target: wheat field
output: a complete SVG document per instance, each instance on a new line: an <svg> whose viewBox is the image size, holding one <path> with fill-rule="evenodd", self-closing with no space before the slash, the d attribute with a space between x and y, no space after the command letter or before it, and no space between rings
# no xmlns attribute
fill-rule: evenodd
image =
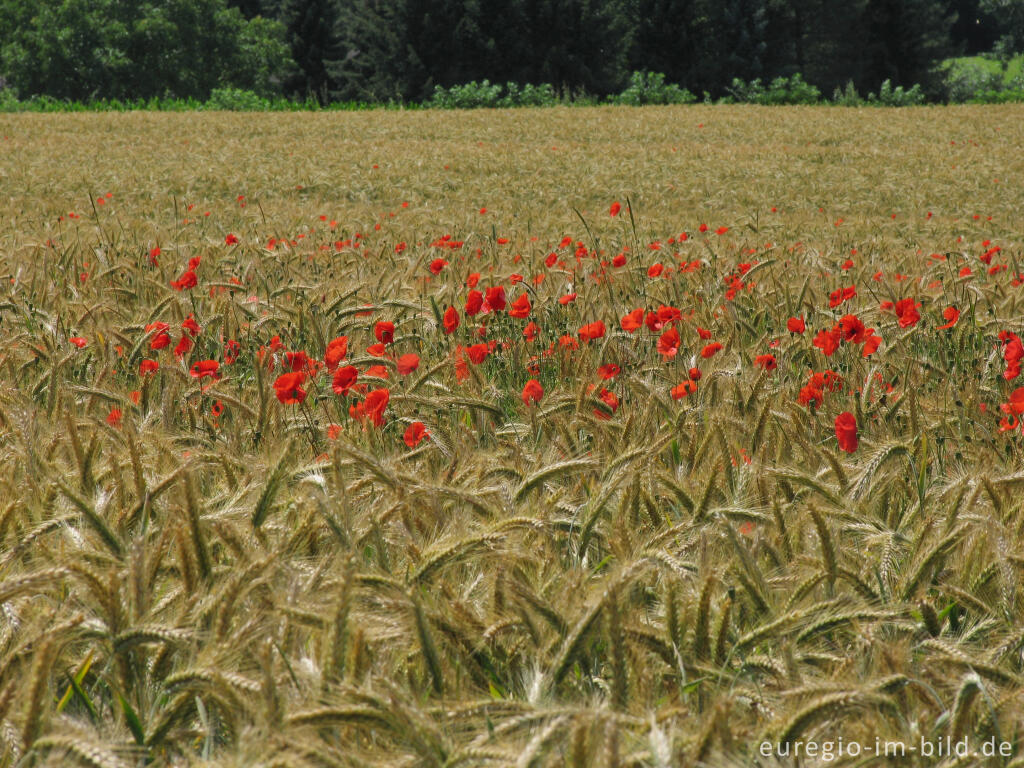
<svg viewBox="0 0 1024 768"><path fill-rule="evenodd" d="M0 715L0 766L463 766L1024 765L1024 378L1024 107L873 109L692 106L460 112L0 115ZM969 755L926 753L925 744L968 744ZM908 745L905 757L868 754L881 741Z"/></svg>

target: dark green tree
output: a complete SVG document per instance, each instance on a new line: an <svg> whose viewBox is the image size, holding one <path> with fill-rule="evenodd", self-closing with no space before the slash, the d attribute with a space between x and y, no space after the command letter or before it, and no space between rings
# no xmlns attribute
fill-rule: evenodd
<svg viewBox="0 0 1024 768"><path fill-rule="evenodd" d="M286 28L286 37L296 69L285 85L286 92L301 99L311 95L324 103L328 100L332 87L329 64L339 58L341 47L339 32L341 21L341 3L337 0L286 0L280 10L280 17Z"/></svg>

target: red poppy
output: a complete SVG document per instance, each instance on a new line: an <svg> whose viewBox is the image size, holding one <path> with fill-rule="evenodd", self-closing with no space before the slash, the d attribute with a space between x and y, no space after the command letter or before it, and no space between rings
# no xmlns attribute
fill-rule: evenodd
<svg viewBox="0 0 1024 768"><path fill-rule="evenodd" d="M155 372L159 367L159 363L154 360L145 359L140 362L139 369L140 375L143 375Z"/></svg>
<svg viewBox="0 0 1024 768"><path fill-rule="evenodd" d="M531 321L524 329L523 334L527 341L533 341L539 333L540 327L536 323Z"/></svg>
<svg viewBox="0 0 1024 768"><path fill-rule="evenodd" d="M81 349L87 346L87 340L83 337L72 337L68 339L70 343Z"/></svg>
<svg viewBox="0 0 1024 768"><path fill-rule="evenodd" d="M1010 415L1019 415L1024 414L1024 387L1015 389L1011 394L1007 403L1000 406L1003 411Z"/></svg>
<svg viewBox="0 0 1024 768"><path fill-rule="evenodd" d="M695 367L691 367L688 372L689 378L694 381L698 381L701 379L702 375L701 371Z"/></svg>
<svg viewBox="0 0 1024 768"><path fill-rule="evenodd" d="M340 434L342 430L342 426L335 424L330 424L327 428L327 435L328 439L332 440L336 440Z"/></svg>
<svg viewBox="0 0 1024 768"><path fill-rule="evenodd" d="M378 364L369 366L364 373L365 376L387 379L389 378L389 370L386 365Z"/></svg>
<svg viewBox="0 0 1024 768"><path fill-rule="evenodd" d="M112 407L109 412L105 422L110 425L116 428L120 427L122 419L122 412L120 408Z"/></svg>
<svg viewBox="0 0 1024 768"><path fill-rule="evenodd" d="M706 359L707 359L713 356L722 349L722 344L718 342L713 342L703 347L701 352L701 356Z"/></svg>
<svg viewBox="0 0 1024 768"><path fill-rule="evenodd" d="M191 269L184 272L178 279L170 282L170 285L179 291L190 289L197 285L197 278L195 272Z"/></svg>
<svg viewBox="0 0 1024 768"><path fill-rule="evenodd" d="M349 365L337 369L333 375L332 384L332 388L335 393L342 396L347 396L352 386L356 383L358 376L358 371L355 366Z"/></svg>
<svg viewBox="0 0 1024 768"><path fill-rule="evenodd" d="M762 368L766 371L771 371L777 369L777 361L774 355L770 354L764 354L756 356L755 360L755 365Z"/></svg>
<svg viewBox="0 0 1024 768"><path fill-rule="evenodd" d="M801 388L798 398L798 402L802 405L810 407L812 403L816 407L821 405L823 401L823 393L821 389L810 383Z"/></svg>
<svg viewBox="0 0 1024 768"><path fill-rule="evenodd" d="M460 323L460 318L457 310L450 305L446 310L443 316L443 325L445 334L449 335L457 329Z"/></svg>
<svg viewBox="0 0 1024 768"><path fill-rule="evenodd" d="M470 346L465 349L466 353L473 364L478 365L484 361L490 352L488 345L485 343L479 343Z"/></svg>
<svg viewBox="0 0 1024 768"><path fill-rule="evenodd" d="M696 330L699 336L703 340L707 340L712 337L712 333L710 330L697 326Z"/></svg>
<svg viewBox="0 0 1024 768"><path fill-rule="evenodd" d="M174 353L176 357L182 357L192 349L193 343L189 336L183 334L175 348Z"/></svg>
<svg viewBox="0 0 1024 768"><path fill-rule="evenodd" d="M506 300L504 287L499 285L486 288L485 303L487 307L491 311L500 311L506 308Z"/></svg>
<svg viewBox="0 0 1024 768"><path fill-rule="evenodd" d="M233 245L239 243L239 238L235 235L230 233L225 236L225 245Z"/></svg>
<svg viewBox="0 0 1024 768"><path fill-rule="evenodd" d="M564 295L559 298L559 304L563 306L567 305L572 302L577 298L577 293L569 293L571 294Z"/></svg>
<svg viewBox="0 0 1024 768"><path fill-rule="evenodd" d="M182 329L188 331L194 338L197 337L201 330L193 315L190 313L182 324Z"/></svg>
<svg viewBox="0 0 1024 768"><path fill-rule="evenodd" d="M377 343L367 347L367 354L374 357L383 357L386 353L386 345L382 343Z"/></svg>
<svg viewBox="0 0 1024 768"><path fill-rule="evenodd" d="M478 283L481 276L479 272L475 272L470 274L467 278L467 286L470 288L475 288Z"/></svg>
<svg viewBox="0 0 1024 768"><path fill-rule="evenodd" d="M601 366L597 369L597 374L603 379L607 380L616 377L620 372L620 367L617 365L609 363Z"/></svg>
<svg viewBox="0 0 1024 768"><path fill-rule="evenodd" d="M392 343L394 339L394 332L395 328L393 323L389 321L379 321L375 324L374 331L375 338L380 342L386 344Z"/></svg>
<svg viewBox="0 0 1024 768"><path fill-rule="evenodd" d="M956 307L951 306L944 309L942 315L947 322L943 325L937 326L937 329L947 329L956 325L960 317L960 312Z"/></svg>
<svg viewBox="0 0 1024 768"><path fill-rule="evenodd" d="M531 306L528 295L524 293L511 303L508 313L511 317L518 319L524 319L528 317L531 310Z"/></svg>
<svg viewBox="0 0 1024 768"><path fill-rule="evenodd" d="M158 322L154 322L145 327L146 332L156 331L150 342L150 350L158 350L166 347L171 343L171 338L167 331L169 327L168 323Z"/></svg>
<svg viewBox="0 0 1024 768"><path fill-rule="evenodd" d="M379 427L383 425L383 414L389 400L390 393L387 388L370 391L363 404L365 415L371 419L375 426Z"/></svg>
<svg viewBox="0 0 1024 768"><path fill-rule="evenodd" d="M831 356L839 347L841 340L841 326L837 324L830 330L820 330L812 342L813 346L820 348L827 357Z"/></svg>
<svg viewBox="0 0 1024 768"><path fill-rule="evenodd" d="M544 393L542 385L535 379L531 379L526 382L522 391L521 397L525 405L530 406L530 405L539 403Z"/></svg>
<svg viewBox="0 0 1024 768"><path fill-rule="evenodd" d="M470 290L465 305L465 313L469 316L475 316L481 310L483 303L483 294L479 291L474 289Z"/></svg>
<svg viewBox="0 0 1024 768"><path fill-rule="evenodd" d="M835 422L835 432L837 440L841 449L846 452L852 453L856 451L858 446L857 423L854 415L849 412L843 412L836 417Z"/></svg>
<svg viewBox="0 0 1024 768"><path fill-rule="evenodd" d="M397 370L400 375L404 376L413 372L419 367L420 359L418 355L414 353L408 353L399 357L397 361Z"/></svg>
<svg viewBox="0 0 1024 768"><path fill-rule="evenodd" d="M863 357L867 357L874 353L878 348L883 339L880 336L872 334L874 329L868 329L867 334L861 355Z"/></svg>
<svg viewBox="0 0 1024 768"><path fill-rule="evenodd" d="M621 318L620 323L621 328L631 334L642 326L644 314L644 308L638 308L633 310Z"/></svg>
<svg viewBox="0 0 1024 768"><path fill-rule="evenodd" d="M865 338L865 327L863 322L855 315L851 314L847 314L840 319L840 325L843 340L855 343L862 343Z"/></svg>
<svg viewBox="0 0 1024 768"><path fill-rule="evenodd" d="M348 336L339 336L329 342L326 349L324 361L328 371L333 373L343 359L347 356Z"/></svg>
<svg viewBox="0 0 1024 768"><path fill-rule="evenodd" d="M578 332L580 339L584 341L592 341L600 338L604 336L606 331L605 324L601 321L595 321L581 327Z"/></svg>
<svg viewBox="0 0 1024 768"><path fill-rule="evenodd" d="M661 275L665 267L660 263L656 263L650 267L647 272L648 277L653 279Z"/></svg>
<svg viewBox="0 0 1024 768"><path fill-rule="evenodd" d="M411 448L415 448L426 437L431 433L425 429L425 425L419 421L415 421L410 424L404 432L403 439L406 445Z"/></svg>
<svg viewBox="0 0 1024 768"><path fill-rule="evenodd" d="M676 355L681 341L679 333L674 326L671 327L660 336L657 343L657 350L664 358L669 359Z"/></svg>
<svg viewBox="0 0 1024 768"><path fill-rule="evenodd" d="M901 328L913 327L920 319L920 315L918 309L921 305L915 302L913 298L905 298L896 302L894 309L898 318L898 322Z"/></svg>
<svg viewBox="0 0 1024 768"><path fill-rule="evenodd" d="M309 371L309 358L305 351L299 351L297 352L286 352L286 358L288 363L288 367L293 371Z"/></svg>
<svg viewBox="0 0 1024 768"><path fill-rule="evenodd" d="M296 371L283 374L276 379L273 386L278 400L284 404L302 403L308 394L302 387L306 377L305 373L300 371Z"/></svg>
<svg viewBox="0 0 1024 768"><path fill-rule="evenodd" d="M204 360L193 363L190 370L190 375L194 378L204 378L209 377L215 380L219 378L218 372L219 368L219 363L215 360Z"/></svg>
<svg viewBox="0 0 1024 768"><path fill-rule="evenodd" d="M609 211L611 217L616 217L620 213L621 209L621 204L617 201L611 204Z"/></svg>
<svg viewBox="0 0 1024 768"><path fill-rule="evenodd" d="M805 323L803 317L790 317L787 321L787 329L793 333L803 334L805 331Z"/></svg>
<svg viewBox="0 0 1024 768"><path fill-rule="evenodd" d="M599 399L609 407L614 415L619 406L619 401L616 395L611 391L602 388L600 392ZM593 412L596 417L605 421L610 418L609 414L599 408L595 408Z"/></svg>
<svg viewBox="0 0 1024 768"><path fill-rule="evenodd" d="M446 260L441 258L435 258L429 266L429 269L432 274L437 275L450 263Z"/></svg>
<svg viewBox="0 0 1024 768"><path fill-rule="evenodd" d="M697 392L697 385L695 381L691 379L687 379L670 390L672 398L678 400Z"/></svg>

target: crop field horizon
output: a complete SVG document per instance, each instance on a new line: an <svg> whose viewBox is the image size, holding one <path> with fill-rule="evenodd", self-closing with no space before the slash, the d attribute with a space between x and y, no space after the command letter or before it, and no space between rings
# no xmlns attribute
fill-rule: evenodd
<svg viewBox="0 0 1024 768"><path fill-rule="evenodd" d="M1024 765L1024 105L896 109L718 106L411 112L0 115L0 654L0 766L457 766Z"/></svg>

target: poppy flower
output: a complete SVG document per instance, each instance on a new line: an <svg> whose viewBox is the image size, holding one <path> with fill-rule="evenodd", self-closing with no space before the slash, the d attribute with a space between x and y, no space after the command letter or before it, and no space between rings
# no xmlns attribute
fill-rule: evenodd
<svg viewBox="0 0 1024 768"><path fill-rule="evenodd" d="M618 268L625 266L627 260L624 253L619 253L613 258L612 262L612 266Z"/></svg>
<svg viewBox="0 0 1024 768"><path fill-rule="evenodd" d="M719 352L722 348L722 344L718 342L713 342L703 347L701 352L701 356L706 359L710 358Z"/></svg>
<svg viewBox="0 0 1024 768"><path fill-rule="evenodd" d="M392 343L394 339L394 332L395 328L393 323L389 321L379 321L375 324L374 331L375 338L380 342L386 344Z"/></svg>
<svg viewBox="0 0 1024 768"><path fill-rule="evenodd" d="M597 374L603 379L607 380L616 377L620 372L620 367L617 365L609 363L601 366L597 369Z"/></svg>
<svg viewBox="0 0 1024 768"><path fill-rule="evenodd" d="M574 301L577 297L577 293L571 293L561 296L558 300L560 305L564 306Z"/></svg>
<svg viewBox="0 0 1024 768"><path fill-rule="evenodd" d="M1019 415L1024 414L1024 387L1016 389L1009 397L1008 402L1000 406L1003 411L1009 415Z"/></svg>
<svg viewBox="0 0 1024 768"><path fill-rule="evenodd" d="M906 328L915 326L920 319L920 315L918 309L921 305L915 302L913 298L905 298L896 302L894 309L898 318L898 322L901 328Z"/></svg>
<svg viewBox="0 0 1024 768"><path fill-rule="evenodd" d="M341 361L347 356L348 340L348 336L339 336L329 342L326 349L324 361L328 371L332 373L336 370Z"/></svg>
<svg viewBox="0 0 1024 768"><path fill-rule="evenodd" d="M383 357L386 353L386 345L382 343L377 343L367 347L367 354L374 357Z"/></svg>
<svg viewBox="0 0 1024 768"><path fill-rule="evenodd" d="M224 406L221 400L216 400L211 406L211 413L215 418L219 418L223 414L224 410Z"/></svg>
<svg viewBox="0 0 1024 768"><path fill-rule="evenodd" d="M655 312L659 322L663 325L676 322L681 319L681 311L676 307L661 305Z"/></svg>
<svg viewBox="0 0 1024 768"><path fill-rule="evenodd" d="M175 348L174 353L176 357L182 357L192 349L193 343L189 336L185 334L183 334Z"/></svg>
<svg viewBox="0 0 1024 768"><path fill-rule="evenodd" d="M72 337L68 339L70 343L81 349L87 346L87 340L83 337Z"/></svg>
<svg viewBox="0 0 1024 768"><path fill-rule="evenodd" d="M230 233L225 236L225 245L234 245L238 243L240 239L235 235Z"/></svg>
<svg viewBox="0 0 1024 768"><path fill-rule="evenodd" d="M369 366L364 373L366 376L386 379L389 378L389 368L385 365L378 364Z"/></svg>
<svg viewBox="0 0 1024 768"><path fill-rule="evenodd" d="M960 311L956 308L951 306L944 309L942 313L943 317L947 322L943 325L937 326L937 329L947 329L956 325L960 317Z"/></svg>
<svg viewBox="0 0 1024 768"><path fill-rule="evenodd" d="M432 274L437 275L450 263L446 260L441 258L435 258L429 266L429 270Z"/></svg>
<svg viewBox="0 0 1024 768"><path fill-rule="evenodd" d="M648 268L647 274L649 278L655 278L661 275L663 271L664 267L661 263L657 263Z"/></svg>
<svg viewBox="0 0 1024 768"><path fill-rule="evenodd" d="M827 358L829 357L839 348L841 340L841 326L837 324L830 330L821 329L812 342L813 346L820 348Z"/></svg>
<svg viewBox="0 0 1024 768"><path fill-rule="evenodd" d="M524 319L528 317L531 310L531 306L528 295L524 293L511 303L508 313L510 317L518 319Z"/></svg>
<svg viewBox="0 0 1024 768"><path fill-rule="evenodd" d="M184 272L178 279L170 282L170 285L179 291L191 289L197 285L197 278L195 272L190 269Z"/></svg>
<svg viewBox="0 0 1024 768"><path fill-rule="evenodd" d="M506 299L504 287L499 285L486 288L485 303L487 308L491 311L500 311L506 308Z"/></svg>
<svg viewBox="0 0 1024 768"><path fill-rule="evenodd" d="M540 328L536 323L531 321L524 329L523 335L527 340L532 342L536 337L539 334Z"/></svg>
<svg viewBox="0 0 1024 768"><path fill-rule="evenodd" d="M445 334L449 335L457 329L460 323L460 318L457 310L453 307L449 305L444 314L442 320Z"/></svg>
<svg viewBox="0 0 1024 768"><path fill-rule="evenodd" d="M206 360L193 363L190 370L190 375L194 378L204 378L209 377L215 380L219 378L218 372L219 368L219 363L215 360Z"/></svg>
<svg viewBox="0 0 1024 768"><path fill-rule="evenodd" d="M675 326L671 327L660 336L657 343L657 350L664 358L669 359L676 355L681 341L680 336Z"/></svg>
<svg viewBox="0 0 1024 768"><path fill-rule="evenodd" d="M595 321L581 327L578 332L580 339L584 341L592 341L603 337L606 331L605 324L601 321Z"/></svg>
<svg viewBox="0 0 1024 768"><path fill-rule="evenodd" d="M429 436L429 431L425 430L425 425L419 421L415 421L410 424L404 432L403 439L406 445L410 448L415 448L425 437Z"/></svg>
<svg viewBox="0 0 1024 768"><path fill-rule="evenodd" d="M678 400L686 397L697 392L697 385L695 381L691 379L687 379L687 380L671 388L670 392L673 399Z"/></svg>
<svg viewBox="0 0 1024 768"><path fill-rule="evenodd" d="M851 412L843 412L836 417L835 422L835 434L840 447L844 452L852 453L856 451L858 446L858 439L856 418Z"/></svg>
<svg viewBox="0 0 1024 768"><path fill-rule="evenodd" d="M847 314L840 319L840 325L843 340L859 344L864 341L866 329L863 322L855 315L851 314Z"/></svg>
<svg viewBox="0 0 1024 768"><path fill-rule="evenodd" d="M294 371L292 372L283 374L276 379L273 386L278 400L284 404L302 403L308 394L302 387L306 377L305 373L300 371Z"/></svg>
<svg viewBox="0 0 1024 768"><path fill-rule="evenodd" d="M188 331L193 338L197 337L201 330L193 315L190 313L186 319L182 322L182 329Z"/></svg>
<svg viewBox="0 0 1024 768"><path fill-rule="evenodd" d="M399 374L403 376L407 375L415 371L419 366L420 360L419 356L414 353L408 353L399 357L397 361L397 369Z"/></svg>
<svg viewBox="0 0 1024 768"><path fill-rule="evenodd" d="M351 387L355 385L358 377L358 371L355 366L349 365L350 366L339 367L334 373L332 381L332 390L337 394L343 396L347 396Z"/></svg>
<svg viewBox="0 0 1024 768"><path fill-rule="evenodd" d="M469 274L466 280L468 288L475 288L478 283L481 276L479 272Z"/></svg>
<svg viewBox="0 0 1024 768"><path fill-rule="evenodd" d="M787 321L787 328L791 333L803 334L806 328L803 316L799 317L790 317Z"/></svg>
<svg viewBox="0 0 1024 768"><path fill-rule="evenodd" d="M611 217L617 217L621 210L621 204L617 201L611 204L609 211Z"/></svg>
<svg viewBox="0 0 1024 768"><path fill-rule="evenodd" d="M701 371L695 367L691 367L688 372L689 378L694 381L698 381L701 379L702 375Z"/></svg>
<svg viewBox="0 0 1024 768"><path fill-rule="evenodd" d="M544 393L542 385L535 379L531 379L526 382L522 391L521 398L526 406L539 403Z"/></svg>
<svg viewBox="0 0 1024 768"><path fill-rule="evenodd" d="M610 408L613 415L619 407L619 400L614 393L606 389L602 388L599 395L599 399ZM605 421L610 418L609 414L599 408L595 408L593 412L596 417Z"/></svg>
<svg viewBox="0 0 1024 768"><path fill-rule="evenodd" d="M105 422L110 425L116 428L120 427L122 419L122 411L120 408L112 407L109 412Z"/></svg>
<svg viewBox="0 0 1024 768"><path fill-rule="evenodd" d="M699 336L703 340L707 340L712 337L712 333L710 330L697 326L696 330Z"/></svg>
<svg viewBox="0 0 1024 768"><path fill-rule="evenodd" d="M883 339L880 336L872 334L874 329L868 329L867 333L868 335L862 348L861 357L867 357L874 353L878 348Z"/></svg>
<svg viewBox="0 0 1024 768"><path fill-rule="evenodd" d="M621 318L620 325L624 330L631 334L640 328L643 323L644 312L643 308L638 308L633 310Z"/></svg>
<svg viewBox="0 0 1024 768"><path fill-rule="evenodd" d="M365 415L371 419L375 426L379 427L383 425L383 414L389 400L390 392L387 388L384 388L371 391L367 396L363 404Z"/></svg>
<svg viewBox="0 0 1024 768"><path fill-rule="evenodd" d="M309 371L309 358L305 351L299 351L297 352L286 352L286 358L288 363L288 367L293 371Z"/></svg>
<svg viewBox="0 0 1024 768"><path fill-rule="evenodd" d="M755 359L755 365L766 371L771 371L777 369L777 361L774 355L768 354L757 355Z"/></svg>
<svg viewBox="0 0 1024 768"><path fill-rule="evenodd" d="M340 434L342 430L341 426L337 424L330 424L327 428L327 436L329 440L336 440Z"/></svg>
<svg viewBox="0 0 1024 768"><path fill-rule="evenodd" d="M140 375L143 375L155 372L159 367L159 363L154 360L145 359L140 362L139 369Z"/></svg>
<svg viewBox="0 0 1024 768"><path fill-rule="evenodd" d="M480 312L483 304L483 294L477 290L473 289L469 291L465 305L465 313L469 316L474 316Z"/></svg>
<svg viewBox="0 0 1024 768"><path fill-rule="evenodd" d="M491 351L486 343L478 343L465 348L466 353L473 364L478 365L482 363Z"/></svg>
<svg viewBox="0 0 1024 768"><path fill-rule="evenodd" d="M810 383L801 388L798 397L798 402L802 405L810 407L812 404L816 407L821 405L823 401L823 393L821 389Z"/></svg>

